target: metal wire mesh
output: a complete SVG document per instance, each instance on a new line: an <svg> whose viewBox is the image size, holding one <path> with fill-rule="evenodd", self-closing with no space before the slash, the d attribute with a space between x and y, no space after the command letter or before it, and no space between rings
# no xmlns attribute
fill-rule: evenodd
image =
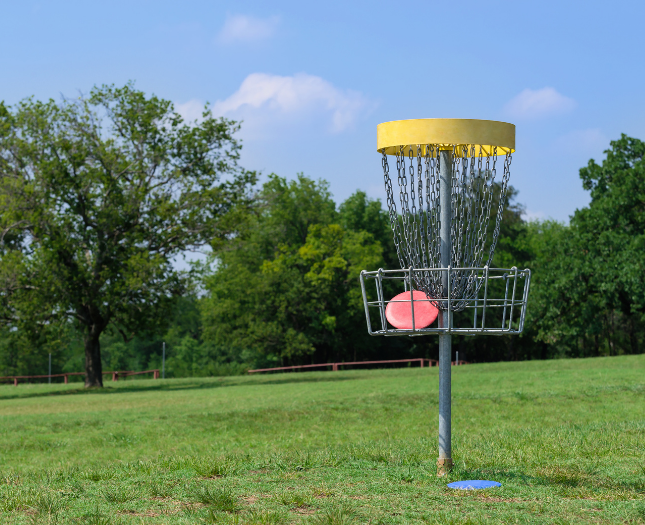
<svg viewBox="0 0 645 525"><path fill-rule="evenodd" d="M489 268L482 268L454 268L414 269L365 271L361 272L360 278L369 335L399 336L404 335L412 336L433 333L446 333L480 335L504 335L521 333L524 326L531 274L529 270ZM411 329L392 328L388 323L386 315L386 307L391 303L404 301L398 300L386 300L387 293L386 288L412 292L412 286L419 279L418 275L430 271L449 275L448 283L454 282L454 276L464 273L471 275L476 282L475 289L480 291L472 299L459 301L464 305L459 312L450 311L448 326L433 326L421 328L414 326L415 318L414 309L424 302L410 294L410 299L403 302L410 304L412 325ZM438 308L444 303L444 310L452 310L452 294L448 294L444 299L426 299Z"/></svg>
<svg viewBox="0 0 645 525"><path fill-rule="evenodd" d="M498 155L495 147L488 156L480 146L466 145L427 144L400 147L396 154L396 166L400 212L397 208L387 155L383 152L382 164L391 226L401 268L426 268L414 272L415 286L432 299L450 299L450 301L437 300L435 304L441 310L462 311L478 293L483 283L474 269L491 265L497 243L510 174L511 154L506 153L503 163L503 174L496 187ZM442 166L440 151L451 151L451 242L450 267L462 269L449 272L449 297L441 278L441 242L439 236L441 225L441 207L439 186L442 173L448 166ZM492 234L488 236L489 225L493 209L495 225Z"/></svg>

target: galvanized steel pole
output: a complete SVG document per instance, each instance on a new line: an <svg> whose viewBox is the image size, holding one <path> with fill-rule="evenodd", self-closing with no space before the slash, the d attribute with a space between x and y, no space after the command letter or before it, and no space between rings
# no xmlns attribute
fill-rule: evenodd
<svg viewBox="0 0 645 525"><path fill-rule="evenodd" d="M439 457L437 463L437 475L442 476L452 469L451 442L451 334L439 334ZM452 215L451 204L452 182L452 151L440 151L440 187L439 191L440 211L440 249L441 265L444 269L451 265L451 227ZM444 308L439 311L439 328L449 328L451 314L450 310L446 309L447 303L444 303ZM448 270L442 276L443 297L448 298L449 278Z"/></svg>

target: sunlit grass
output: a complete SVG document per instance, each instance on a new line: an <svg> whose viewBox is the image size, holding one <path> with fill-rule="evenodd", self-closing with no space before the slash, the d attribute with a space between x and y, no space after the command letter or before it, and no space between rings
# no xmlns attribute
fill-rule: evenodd
<svg viewBox="0 0 645 525"><path fill-rule="evenodd" d="M0 386L0 523L313 523L317 524L380 523L645 523L645 356L624 357L476 365L453 368L453 457L457 466L448 479L436 478L438 381L437 368L307 373L205 379L147 380L107 383L103 391L84 391L77 385ZM445 484L456 479L495 479L503 487L482 492L454 492Z"/></svg>

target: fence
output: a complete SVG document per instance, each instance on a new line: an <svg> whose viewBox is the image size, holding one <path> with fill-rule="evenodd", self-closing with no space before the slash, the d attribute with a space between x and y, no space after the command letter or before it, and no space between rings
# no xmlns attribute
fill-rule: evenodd
<svg viewBox="0 0 645 525"><path fill-rule="evenodd" d="M0 377L0 381L5 380L12 380L15 387L18 386L19 380L39 379L43 379L63 377L65 384L68 384L68 378L71 376L83 376L87 374L84 372L77 372L73 373L67 373L44 375L18 376L12 376ZM127 378L128 376L152 373L153 375L153 379L159 379L159 369L152 369L154 370L138 371L106 371L101 373L104 375L112 375L112 381L118 381L119 377Z"/></svg>
<svg viewBox="0 0 645 525"><path fill-rule="evenodd" d="M331 371L338 371L340 367L345 366L368 365L373 365L399 363L418 363L422 369L427 362L429 367L438 366L438 361L429 359L419 358L412 359L388 360L371 361L342 362L291 366L248 370L248 373L275 372L280 371L294 371L304 369L331 367ZM73 373L66 373L46 375L16 376L10 376L0 377L0 381L13 381L13 386L18 386L19 380L40 379L56 378L63 377L66 385L70 376L84 376L86 372L75 372ZM129 376L153 373L153 379L160 379L159 369L142 371L106 371L101 373L104 375L112 375L112 381L118 381L119 377L126 378ZM461 360L450 362L454 366L471 364L466 361Z"/></svg>
<svg viewBox="0 0 645 525"><path fill-rule="evenodd" d="M321 364L301 365L282 367L268 368L249 370L248 373L272 372L277 371L294 371L302 369L306 369L327 367L331 367L332 371L338 371L340 366L359 365L387 364L396 363L419 363L420 367L423 368L426 361L429 367L438 366L438 361L429 359L419 358L415 358L413 359L387 360L373 361L346 362L326 363ZM459 359L459 361L452 361L451 365L465 365L470 363Z"/></svg>

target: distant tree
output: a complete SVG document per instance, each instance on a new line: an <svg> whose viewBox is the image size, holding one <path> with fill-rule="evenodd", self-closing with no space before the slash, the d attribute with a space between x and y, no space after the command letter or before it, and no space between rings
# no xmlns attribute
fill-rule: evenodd
<svg viewBox="0 0 645 525"><path fill-rule="evenodd" d="M339 205L339 223L346 231L364 231L370 233L381 245L383 249L384 269L395 269L401 267L398 258L395 246L388 212L384 210L380 201L369 199L364 191L358 190Z"/></svg>
<svg viewBox="0 0 645 525"><path fill-rule="evenodd" d="M155 329L166 320L172 296L182 292L186 281L171 263L176 255L229 235L234 227L237 211L248 202L249 185L255 182L255 174L240 169L237 164L240 147L233 134L240 128L234 121L213 118L206 107L200 122L186 124L169 101L146 95L129 84L121 88L106 86L94 88L86 99L40 102L28 98L12 108L0 103L0 298L1 318L9 328L39 336L72 319L84 333L86 387L102 386L100 337L109 327L118 331L126 341L142 331Z"/></svg>
<svg viewBox="0 0 645 525"><path fill-rule="evenodd" d="M320 362L337 359L367 358L371 352L383 350L384 342L369 337L365 328L365 316L358 276L361 270L383 267L383 247L375 235L384 236L383 212L379 202L369 200L363 192L357 192L341 205L338 213L325 182L316 182L301 175L292 182L272 175L259 194L256 211L238 237L217 253L217 269L206 281L207 296L202 303L204 339L229 351L231 359L240 359L254 364ZM389 345L396 350L401 343L395 342ZM374 228L374 234L362 228ZM407 351L409 341L403 341Z"/></svg>

